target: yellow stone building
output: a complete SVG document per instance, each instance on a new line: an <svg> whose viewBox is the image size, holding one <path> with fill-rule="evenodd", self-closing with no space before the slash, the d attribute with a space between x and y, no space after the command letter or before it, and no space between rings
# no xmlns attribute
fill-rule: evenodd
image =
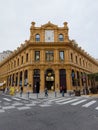
<svg viewBox="0 0 98 130"><path fill-rule="evenodd" d="M80 47L78 47L78 45L74 40L70 40L68 34L69 28L68 30L67 22L64 22L64 23L63 27L59 27L55 25L50 22L39 27L35 27L35 22L32 22L32 24L30 30L30 39L25 41L25 43L23 44L15 50L14 51L11 55L0 63L0 82L2 82L6 81L6 86L10 87L11 86L18 87L18 88L23 85L24 89L28 86L30 87L33 92L37 92L44 91L45 87L47 87L49 91L50 90L60 90L60 87L64 86L65 92L67 92L73 90L76 88L82 89L91 85L87 75L91 73L95 73L98 72L98 62L88 54Z"/></svg>

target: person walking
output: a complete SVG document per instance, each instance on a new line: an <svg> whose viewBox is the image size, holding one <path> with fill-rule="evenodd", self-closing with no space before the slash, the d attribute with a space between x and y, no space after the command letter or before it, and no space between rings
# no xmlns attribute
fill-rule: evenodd
<svg viewBox="0 0 98 130"><path fill-rule="evenodd" d="M21 86L20 93L21 98L22 97L23 91L23 86Z"/></svg>
<svg viewBox="0 0 98 130"><path fill-rule="evenodd" d="M46 87L45 89L45 97L49 96L48 95L48 91Z"/></svg>

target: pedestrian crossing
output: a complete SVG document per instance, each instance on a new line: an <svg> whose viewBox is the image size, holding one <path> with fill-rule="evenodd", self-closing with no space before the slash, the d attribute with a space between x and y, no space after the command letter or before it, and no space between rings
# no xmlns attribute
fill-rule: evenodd
<svg viewBox="0 0 98 130"><path fill-rule="evenodd" d="M20 97L2 97L2 100L0 97L0 113L3 113L7 111L8 110L13 110L13 109L21 111L24 110L28 110L33 108L31 107L51 107L55 105L59 105L59 106L61 105L66 106L68 104L72 106L78 106L82 108L90 108L88 107L92 108L91 107L95 110L98 110L98 103L97 99L82 97L55 97L51 98L39 99L34 100L32 99L28 99L26 100Z"/></svg>

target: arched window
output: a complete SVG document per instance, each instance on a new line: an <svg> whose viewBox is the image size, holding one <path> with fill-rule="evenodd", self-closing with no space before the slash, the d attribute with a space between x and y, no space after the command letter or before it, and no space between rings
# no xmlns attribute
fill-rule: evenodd
<svg viewBox="0 0 98 130"><path fill-rule="evenodd" d="M40 41L40 35L38 34L36 34L35 39L35 41Z"/></svg>
<svg viewBox="0 0 98 130"><path fill-rule="evenodd" d="M64 41L64 37L63 34L59 34L59 41Z"/></svg>

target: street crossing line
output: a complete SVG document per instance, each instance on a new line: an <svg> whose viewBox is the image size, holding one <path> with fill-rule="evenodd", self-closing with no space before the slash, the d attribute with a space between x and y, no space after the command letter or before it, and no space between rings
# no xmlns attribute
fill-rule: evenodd
<svg viewBox="0 0 98 130"><path fill-rule="evenodd" d="M77 105L82 103L88 100L86 99L82 100L71 104L72 105Z"/></svg>
<svg viewBox="0 0 98 130"><path fill-rule="evenodd" d="M63 99L55 101L57 103L59 103L65 101L72 99L73 98L66 98L68 99Z"/></svg>
<svg viewBox="0 0 98 130"><path fill-rule="evenodd" d="M2 98L5 100L10 102L11 101L13 100L6 98Z"/></svg>
<svg viewBox="0 0 98 130"><path fill-rule="evenodd" d="M24 104L29 107L31 106L33 106L37 105L33 103L31 104Z"/></svg>
<svg viewBox="0 0 98 130"><path fill-rule="evenodd" d="M2 113L6 111L2 109L1 110L0 108L0 113Z"/></svg>
<svg viewBox="0 0 98 130"><path fill-rule="evenodd" d="M98 107L94 108L97 110L98 110Z"/></svg>
<svg viewBox="0 0 98 130"><path fill-rule="evenodd" d="M86 107L86 108L92 105L97 101L94 100L86 104L82 105L82 107Z"/></svg>
<svg viewBox="0 0 98 130"><path fill-rule="evenodd" d="M23 103L17 102L12 104L14 106L19 106L23 105Z"/></svg>
<svg viewBox="0 0 98 130"><path fill-rule="evenodd" d="M16 108L13 106L5 106L1 108L4 110Z"/></svg>
<svg viewBox="0 0 98 130"><path fill-rule="evenodd" d="M27 106L25 107L19 107L16 109L20 110L24 110L31 109L31 108Z"/></svg>
<svg viewBox="0 0 98 130"><path fill-rule="evenodd" d="M49 104L42 104L38 106L42 107L48 107L52 105Z"/></svg>
<svg viewBox="0 0 98 130"><path fill-rule="evenodd" d="M14 97L12 99L19 101L21 100L21 99Z"/></svg>
<svg viewBox="0 0 98 130"><path fill-rule="evenodd" d="M67 104L78 100L80 99L72 99L72 100L60 103L56 103L62 105Z"/></svg>
<svg viewBox="0 0 98 130"><path fill-rule="evenodd" d="M55 101L59 99L62 99L62 97L57 98L49 99L49 101Z"/></svg>

